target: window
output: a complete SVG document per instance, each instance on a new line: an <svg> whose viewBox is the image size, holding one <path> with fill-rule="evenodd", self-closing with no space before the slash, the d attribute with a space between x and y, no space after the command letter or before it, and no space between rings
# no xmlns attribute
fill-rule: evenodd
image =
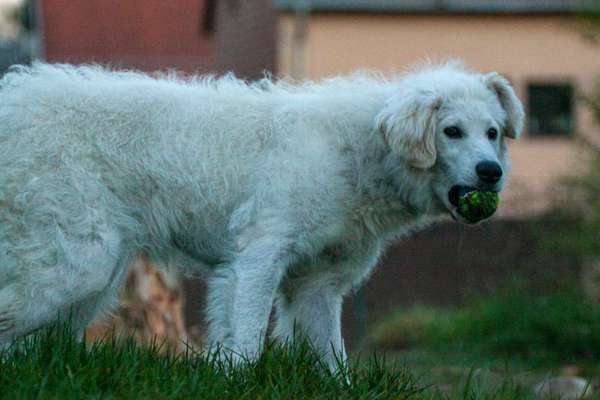
<svg viewBox="0 0 600 400"><path fill-rule="evenodd" d="M569 84L530 84L528 87L528 130L530 134L542 136L552 136L569 135L572 131L574 127L573 114L573 87Z"/></svg>

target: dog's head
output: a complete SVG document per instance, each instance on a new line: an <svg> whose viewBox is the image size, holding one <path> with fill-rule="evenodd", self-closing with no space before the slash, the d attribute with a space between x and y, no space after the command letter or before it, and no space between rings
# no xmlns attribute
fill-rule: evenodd
<svg viewBox="0 0 600 400"><path fill-rule="evenodd" d="M431 203L441 211L448 210L455 219L466 222L457 212L459 193L474 189L499 192L503 189L510 166L505 138L517 139L520 135L523 127L524 114L522 105L508 81L497 73L481 74L469 72L459 65L451 63L440 67L431 68L405 76L387 101L385 106L376 118L376 127L381 133L390 150L421 176L425 175L431 184L431 192L435 198Z"/></svg>

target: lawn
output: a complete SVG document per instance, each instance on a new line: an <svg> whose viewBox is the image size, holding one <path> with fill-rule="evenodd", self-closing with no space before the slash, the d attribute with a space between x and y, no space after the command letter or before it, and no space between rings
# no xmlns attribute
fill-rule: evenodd
<svg viewBox="0 0 600 400"><path fill-rule="evenodd" d="M404 399L427 400L479 399L504 400L535 399L532 387L546 376L561 374L565 367L575 368L576 374L594 380L600 373L600 308L588 302L575 291L563 290L545 294L532 294L519 288L510 288L453 310L419 307L397 312L385 319L373 333L373 347L351 357L352 362L337 374L330 373L306 343L289 346L269 345L260 359L236 369L210 354L202 354L191 349L182 355L171 354L158 343L140 348L132 338L109 338L86 345L72 339L68 326L58 325L21 340L2 352L0 359L0 399L192 399Z"/></svg>
<svg viewBox="0 0 600 400"><path fill-rule="evenodd" d="M158 344L143 348L138 347L132 339L109 339L87 346L72 340L66 327L55 327L25 340L5 351L0 362L0 399L54 399L111 398L184 399L188 398L213 399L254 399L357 398L403 399L418 398L422 390L406 372L400 369L387 369L375 360L363 368L351 369L342 377L330 374L305 344L294 347L268 349L259 361L238 369L227 369L227 364L217 361L215 357L193 353L174 355L164 354Z"/></svg>

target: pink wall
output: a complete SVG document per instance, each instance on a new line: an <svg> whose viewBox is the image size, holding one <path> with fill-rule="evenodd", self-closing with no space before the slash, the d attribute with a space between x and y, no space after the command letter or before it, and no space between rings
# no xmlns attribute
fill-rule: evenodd
<svg viewBox="0 0 600 400"><path fill-rule="evenodd" d="M578 93L588 93L600 83L600 48L582 39L574 20L558 15L481 15L469 14L457 15L363 14L326 13L310 15L304 33L298 36L298 19L291 14L279 14L278 71L285 75L304 75L295 77L315 79L362 69L371 69L387 72L398 72L424 60L463 59L470 66L481 71L498 71L510 79L523 102L527 105L527 84L531 82L571 82ZM531 137L526 134L522 140L510 144L513 166L512 181L505 195L505 206L501 208L504 215L517 215L539 210L548 204L548 196L556 182L563 175L582 170L582 150L573 138L549 138ZM590 114L582 103L576 105L576 133L594 139L600 135L597 125L591 122Z"/></svg>

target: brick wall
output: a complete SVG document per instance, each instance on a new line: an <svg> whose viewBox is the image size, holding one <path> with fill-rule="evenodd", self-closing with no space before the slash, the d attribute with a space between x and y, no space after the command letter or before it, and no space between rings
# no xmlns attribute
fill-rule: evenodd
<svg viewBox="0 0 600 400"><path fill-rule="evenodd" d="M172 2L161 0L88 0L82 1L60 0L41 0L43 38L46 60L53 62L68 62L73 63L94 62L105 63L121 67L131 67L144 70L175 68L190 72L208 70L212 62L212 45L211 40L202 29L206 0L179 0Z"/></svg>

